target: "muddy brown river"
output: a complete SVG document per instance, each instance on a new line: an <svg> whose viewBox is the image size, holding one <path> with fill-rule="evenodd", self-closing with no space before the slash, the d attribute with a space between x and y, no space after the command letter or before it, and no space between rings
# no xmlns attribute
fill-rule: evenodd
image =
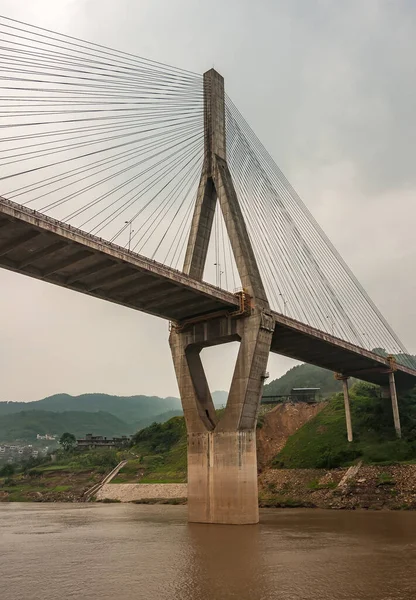
<svg viewBox="0 0 416 600"><path fill-rule="evenodd" d="M302 600L416 600L416 512L361 512L306 510L261 510L261 524L257 526L223 526L186 524L186 507L109 504L0 504L0 600L79 600Z"/></svg>

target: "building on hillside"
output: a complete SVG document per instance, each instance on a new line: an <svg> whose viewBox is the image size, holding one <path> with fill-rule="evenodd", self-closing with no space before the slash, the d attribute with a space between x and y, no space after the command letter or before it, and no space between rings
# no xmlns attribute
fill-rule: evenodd
<svg viewBox="0 0 416 600"><path fill-rule="evenodd" d="M90 449L107 447L108 448L117 448L124 447L128 445L130 441L130 437L124 436L117 438L109 438L102 436L94 436L91 434L86 434L85 438L77 439L77 449Z"/></svg>
<svg viewBox="0 0 416 600"><path fill-rule="evenodd" d="M269 405L270 408L280 403L295 402L315 403L319 401L319 397L320 388L310 387L304 387L300 388L292 388L289 394L281 394L263 395L261 401L261 405ZM269 411L270 409L264 409Z"/></svg>
<svg viewBox="0 0 416 600"><path fill-rule="evenodd" d="M303 387L301 388L292 388L291 392L291 396L295 401L299 401L312 403L317 402L317 396L321 388L309 387Z"/></svg>

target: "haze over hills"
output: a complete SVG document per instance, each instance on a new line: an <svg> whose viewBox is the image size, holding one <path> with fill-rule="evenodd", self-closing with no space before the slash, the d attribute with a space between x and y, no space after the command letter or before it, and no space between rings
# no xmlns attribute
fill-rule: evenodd
<svg viewBox="0 0 416 600"><path fill-rule="evenodd" d="M320 388L319 394L325 396L332 393L337 392L342 390L341 382L335 379L333 372L310 364L302 364L294 367L289 370L281 377L272 381L264 386L263 395L282 395L289 394L294 387L313 387Z"/></svg>
<svg viewBox="0 0 416 600"><path fill-rule="evenodd" d="M108 412L99 411L92 413L78 411L56 412L37 410L29 410L10 414L2 417L0 421L0 443L12 443L18 440L32 444L36 439L36 435L53 434L58 436L67 431L78 437L83 437L87 432L95 435L114 436L128 435L134 432L134 428Z"/></svg>
<svg viewBox="0 0 416 600"><path fill-rule="evenodd" d="M77 436L83 436L87 433L109 436L129 435L155 422L159 423L183 414L180 399L173 397L162 398L155 396L150 397L141 395L125 397L97 393L74 396L67 394L57 394L34 402L0 402L0 443L12 442L18 439L33 442L36 438L36 434L60 434L67 430ZM214 403L219 407L226 403L227 393L223 391L213 392Z"/></svg>
<svg viewBox="0 0 416 600"><path fill-rule="evenodd" d="M290 369L282 376L272 381L264 386L263 395L282 395L289 394L293 387L313 387L320 388L319 395L326 397L331 394L342 390L342 386L340 381L336 380L332 371L308 364L301 364ZM416 356L410 355L395 355L399 363L405 357L416 364ZM387 352L381 348L375 348L371 351L382 356L388 356ZM348 384L351 386L359 380L351 378Z"/></svg>
<svg viewBox="0 0 416 600"><path fill-rule="evenodd" d="M36 434L59 434L68 431L82 437L87 433L109 436L130 435L156 422L163 423L173 417L183 415L180 398L137 395L125 397L98 393L90 393L77 396L66 394L57 394L37 401L27 402L0 402L0 443L9 442L18 439L24 439L30 442L36 439ZM321 394L325 396L341 389L340 383L335 379L332 372L311 365L303 364L291 369L281 377L272 381L264 387L263 395L273 395L288 394L293 387L320 387ZM224 391L217 391L212 393L215 406L221 408L226 405L228 393Z"/></svg>

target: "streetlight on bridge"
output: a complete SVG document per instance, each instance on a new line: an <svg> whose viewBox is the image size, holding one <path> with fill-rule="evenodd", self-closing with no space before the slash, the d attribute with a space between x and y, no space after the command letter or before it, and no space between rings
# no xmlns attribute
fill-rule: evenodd
<svg viewBox="0 0 416 600"><path fill-rule="evenodd" d="M126 222L124 223L129 225L129 234L128 245L128 249L130 252L131 241L131 237L133 232L134 234L134 230L132 230L132 222L131 220L129 221L124 221Z"/></svg>

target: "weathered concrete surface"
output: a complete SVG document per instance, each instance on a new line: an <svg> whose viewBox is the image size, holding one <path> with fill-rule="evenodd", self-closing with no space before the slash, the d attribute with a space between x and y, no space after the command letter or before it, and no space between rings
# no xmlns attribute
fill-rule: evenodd
<svg viewBox="0 0 416 600"><path fill-rule="evenodd" d="M188 432L188 492L189 520L195 522L244 524L258 522L257 465L255 427L273 329L273 319L262 311L254 310L251 316L237 320L224 317L197 324L182 330L173 328L170 337L170 344ZM231 340L241 341L227 404L224 413L218 422L208 385L199 355L203 347L226 342Z"/></svg>
<svg viewBox="0 0 416 600"><path fill-rule="evenodd" d="M84 497L86 502L89 502L92 497L96 495L100 488L106 484L111 482L111 481L127 463L127 460L123 460L108 474L103 478L101 482L97 483L85 492Z"/></svg>
<svg viewBox="0 0 416 600"><path fill-rule="evenodd" d="M259 519L258 503L256 445L255 433L248 431L239 431L235 432L225 432L189 433L188 438L188 518L190 522L241 524L248 524L257 523Z"/></svg>
<svg viewBox="0 0 416 600"><path fill-rule="evenodd" d="M344 399L345 415L346 420L347 436L348 442L352 442L353 440L352 420L351 419L350 403L348 383L348 377L342 378L343 392Z"/></svg>
<svg viewBox="0 0 416 600"><path fill-rule="evenodd" d="M401 438L401 426L399 412L396 387L395 380L395 376L393 370L389 374L389 383L390 395L392 403L393 416L396 434L398 438Z"/></svg>
<svg viewBox="0 0 416 600"><path fill-rule="evenodd" d="M209 284L193 279L181 272L87 233L25 207L0 197L0 267L4 268L105 300L168 319L177 320L220 310L234 310L238 308L239 301L234 295Z"/></svg>
<svg viewBox="0 0 416 600"><path fill-rule="evenodd" d="M217 199L218 199L233 252L242 287L255 299L257 306L269 307L267 298L251 243L226 159L226 139L224 79L219 73L212 69L204 74L204 109L205 157L187 247L183 271L196 279L202 280Z"/></svg>
<svg viewBox="0 0 416 600"><path fill-rule="evenodd" d="M98 492L96 498L98 500L103 500L107 499L114 500L118 500L122 502L130 502L138 500L153 499L164 499L187 498L187 484L111 484L109 483L102 486Z"/></svg>
<svg viewBox="0 0 416 600"><path fill-rule="evenodd" d="M255 426L274 326L266 295L226 159L224 79L212 68L204 76L204 102L205 156L184 264L184 272L202 281L217 198L221 209L243 289L252 299L252 310L247 315L245 309L238 319L227 317L203 321L185 329L173 328L170 337L170 344L188 432L188 517L191 522L242 524L258 522L257 460ZM218 421L200 357L201 348L222 344L230 341L240 341L240 346L225 412Z"/></svg>

